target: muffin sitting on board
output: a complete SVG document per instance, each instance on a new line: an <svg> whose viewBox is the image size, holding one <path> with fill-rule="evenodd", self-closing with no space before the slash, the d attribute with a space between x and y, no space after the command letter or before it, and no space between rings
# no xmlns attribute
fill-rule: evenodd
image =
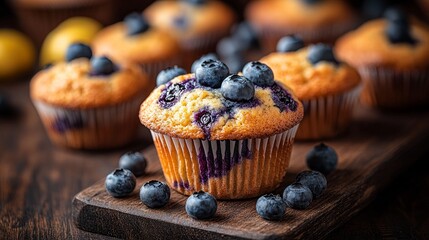
<svg viewBox="0 0 429 240"><path fill-rule="evenodd" d="M246 9L246 18L260 35L261 43L266 53L274 51L277 43L280 38L287 35L296 34L300 35L306 43L316 43L320 42L333 43L340 35L354 28L357 19L355 14L345 1L341 0L261 0L251 2Z"/></svg>
<svg viewBox="0 0 429 240"><path fill-rule="evenodd" d="M169 34L158 28L151 26L141 14L133 13L124 18L124 22L120 22L105 28L98 33L93 41L92 46L96 55L104 55L119 63L130 63L139 64L148 75L151 80L151 87L155 87L155 78L159 71L175 64L179 65L181 64L179 56L181 51L178 42Z"/></svg>
<svg viewBox="0 0 429 240"><path fill-rule="evenodd" d="M350 123L354 107L357 101L360 88L360 77L356 70L348 65L337 60L334 55L331 47L323 44L311 45L308 47L300 49L303 45L303 41L296 37L286 37L279 42L279 50L282 52L274 52L262 58L261 61L271 67L274 73L274 78L291 88L299 99L303 102L305 115L303 120L300 125L296 138L302 140L319 139L333 137L343 132Z"/></svg>
<svg viewBox="0 0 429 240"><path fill-rule="evenodd" d="M407 17L406 14L397 9L391 9L385 13L387 19L379 19L368 22L356 30L347 34L339 39L336 45L336 51L340 59L344 60L359 70L364 82L364 87L362 93L362 101L368 105L384 108L397 108L414 107L429 104L429 96L427 92L429 88L429 28L414 20L410 21Z"/></svg>
<svg viewBox="0 0 429 240"><path fill-rule="evenodd" d="M253 66L244 76L230 75L227 66L220 61L209 59L201 63L194 74L181 75L155 89L141 105L140 114L140 121L151 130L166 180L171 187L181 193L188 195L201 190L208 192L219 199L236 199L254 197L274 190L278 185L287 171L295 133L303 116L303 106L289 90L273 80L272 72Z"/></svg>
<svg viewBox="0 0 429 240"><path fill-rule="evenodd" d="M217 0L187 0L165 1L156 1L143 12L151 24L167 31L173 35L180 43L181 47L184 51L184 65L188 71L193 61L202 55L216 50L216 43L223 37L227 35L235 20L235 14L227 5Z"/></svg>
<svg viewBox="0 0 429 240"><path fill-rule="evenodd" d="M138 124L137 116L140 103L149 92L147 77L137 65L116 63L105 57L92 57L91 49L87 46L80 44L75 44L70 47L66 55L67 61L59 63L36 74L31 81L30 88L30 94L33 102L52 142L62 146L81 149L93 149L117 147L130 142L135 135Z"/></svg>

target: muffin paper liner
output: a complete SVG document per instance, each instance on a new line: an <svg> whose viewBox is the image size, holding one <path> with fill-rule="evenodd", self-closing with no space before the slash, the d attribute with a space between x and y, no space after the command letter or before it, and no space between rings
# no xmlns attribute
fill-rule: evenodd
<svg viewBox="0 0 429 240"><path fill-rule="evenodd" d="M360 85L351 90L343 93L327 96L309 100L301 100L304 107L304 117L300 124L296 137L297 140L313 140L333 137L343 132L350 124L354 109L357 103L361 89Z"/></svg>
<svg viewBox="0 0 429 240"><path fill-rule="evenodd" d="M112 106L84 109L58 107L44 102L35 100L33 102L51 141L56 144L62 146L79 149L100 149L105 148L118 147L130 142L135 136L139 122L138 117L139 107L143 99L142 97L138 97L129 101Z"/></svg>
<svg viewBox="0 0 429 240"><path fill-rule="evenodd" d="M270 53L276 50L277 42L283 37L289 35L295 34L301 37L304 41L307 44L323 42L326 43L333 44L338 37L350 30L355 26L355 21L349 21L340 23L320 28L316 31L314 29L308 30L304 28L269 28L271 27L259 28L261 27L256 28L260 37L261 43L263 48L266 53Z"/></svg>
<svg viewBox="0 0 429 240"><path fill-rule="evenodd" d="M361 97L362 102L367 105L383 108L400 108L422 106L429 105L429 96L428 92L429 88L429 69L409 71L400 71L391 69L372 67L358 69L362 77L364 85Z"/></svg>
<svg viewBox="0 0 429 240"><path fill-rule="evenodd" d="M172 137L151 131L152 135L166 180L170 187L183 194L188 195L201 190L208 192L219 199L238 199L254 197L274 190L282 181L288 167L295 134L299 126L297 125L287 131L265 138L237 140L217 140L185 139Z"/></svg>

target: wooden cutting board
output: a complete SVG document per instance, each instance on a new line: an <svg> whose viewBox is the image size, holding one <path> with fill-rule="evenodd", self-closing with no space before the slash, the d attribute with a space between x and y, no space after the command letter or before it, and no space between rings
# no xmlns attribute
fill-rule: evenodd
<svg viewBox="0 0 429 240"><path fill-rule="evenodd" d="M272 222L264 220L258 216L255 209L256 199L229 201L218 201L218 210L214 219L202 221L195 220L187 216L184 208L186 197L173 190L169 204L161 209L149 209L140 202L138 192L143 183L153 179L164 180L154 147L150 146L143 151L149 162L148 172L146 176L138 178L137 186L132 195L126 198L116 199L108 195L104 188L104 179L77 194L73 200L73 216L75 224L83 230L116 237L130 239L152 238L183 239L195 238L202 239L234 239L238 238L251 239L284 238L292 239L299 238L321 239L367 205L381 188L390 182L394 176L416 160L429 145L429 113L382 113L360 108L352 126L346 134L334 140L329 140L325 143L334 147L339 155L339 164L337 169L327 177L328 189L321 197L313 201L308 209L302 210L287 209L285 217L281 222ZM293 182L297 174L306 169L305 155L317 142L294 143L290 168L282 184L276 192L281 193L285 186Z"/></svg>

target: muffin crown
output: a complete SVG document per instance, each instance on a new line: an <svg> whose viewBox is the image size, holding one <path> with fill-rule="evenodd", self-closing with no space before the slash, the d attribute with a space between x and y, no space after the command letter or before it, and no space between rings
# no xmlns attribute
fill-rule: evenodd
<svg viewBox="0 0 429 240"><path fill-rule="evenodd" d="M134 97L143 95L148 91L147 88L149 82L146 75L142 72L141 68L135 65L129 64L116 65L114 72L107 74L98 74L94 72L94 66L91 66L90 60L85 58L80 58L67 62L61 62L37 73L30 82L30 94L33 99L42 101L53 105L71 108L87 108L109 106L132 99Z"/></svg>
<svg viewBox="0 0 429 240"><path fill-rule="evenodd" d="M342 93L356 87L360 82L360 77L355 69L344 63L338 62L333 55L322 56L327 53L319 52L323 55L310 56L315 51L309 51L319 46L313 45L294 52L283 53L279 52L272 53L262 58L260 61L270 66L274 73L274 78L291 88L299 99L304 100ZM314 58L318 61L313 60Z"/></svg>
<svg viewBox="0 0 429 240"><path fill-rule="evenodd" d="M194 139L225 140L235 140L267 137L287 130L298 124L303 116L303 106L292 93L289 89L276 82L271 86L264 87L254 86L254 96L249 100L231 100L224 97L223 88L213 88L201 85L196 79L195 74L186 74L175 78L168 83L160 86L154 90L146 100L142 103L139 116L141 123L153 131L174 137ZM237 74L229 77L237 78Z"/></svg>
<svg viewBox="0 0 429 240"><path fill-rule="evenodd" d="M429 67L429 29L425 26L415 20L410 21L410 25L407 30L409 35L407 41L392 41L392 36L388 36L391 30L392 23L385 19L378 19L366 23L357 29L343 36L337 41L335 49L339 58L347 62L357 68L364 67L382 67L400 70L406 70L425 69Z"/></svg>

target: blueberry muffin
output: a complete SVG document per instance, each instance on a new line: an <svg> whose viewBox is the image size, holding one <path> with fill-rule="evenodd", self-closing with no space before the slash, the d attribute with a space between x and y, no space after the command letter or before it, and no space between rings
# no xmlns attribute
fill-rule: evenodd
<svg viewBox="0 0 429 240"><path fill-rule="evenodd" d="M274 51L277 43L280 38L286 35L297 34L302 37L306 44L319 42L332 43L342 34L352 29L356 24L357 18L351 7L348 6L346 1L337 0L260 0L251 2L247 7L245 14L247 19L253 26L260 36L262 46L267 54Z"/></svg>
<svg viewBox="0 0 429 240"><path fill-rule="evenodd" d="M90 149L109 148L121 146L132 141L139 125L137 116L140 103L150 91L148 78L137 65L114 63L106 57L91 57L92 53L88 46L77 44L71 46L67 53L67 62L62 62L40 71L32 79L30 85L30 92L31 98L52 142L61 146L80 149Z"/></svg>
<svg viewBox="0 0 429 240"><path fill-rule="evenodd" d="M201 190L208 192L219 199L237 199L254 197L274 190L282 180L287 170L295 134L303 115L303 106L289 90L273 79L272 71L265 65L255 63L242 75L230 75L227 66L218 60L209 59L205 61L196 69L196 73L178 76L169 82L156 88L141 105L140 114L140 122L150 129L156 146L166 180L171 187L181 193L188 195Z"/></svg>
<svg viewBox="0 0 429 240"><path fill-rule="evenodd" d="M220 1L214 0L186 0L170 1L164 0L162 1L157 1L147 8L144 13L150 23L173 34L174 37L179 41L182 48L185 52L183 56L185 61L184 65L188 70L194 60L207 53L215 51L216 43L223 37L227 35L235 20L235 14L228 6Z"/></svg>
<svg viewBox="0 0 429 240"><path fill-rule="evenodd" d="M322 139L336 136L345 130L349 126L353 111L357 101L360 88L360 77L356 70L348 65L337 61L332 51L332 48L323 44L311 45L308 47L296 50L293 46L297 47L296 40L283 41L291 44L279 44L279 50L291 50L289 51L276 52L262 58L261 61L271 67L274 73L275 78L292 89L298 98L303 102L305 115L300 125L296 138L301 140Z"/></svg>
<svg viewBox="0 0 429 240"><path fill-rule="evenodd" d="M339 39L336 45L336 51L340 59L344 60L357 69L362 76L364 85L362 93L361 99L365 104L381 108L403 108L416 107L429 104L429 96L426 91L429 87L429 31L428 27L414 20L410 21L405 13L397 9L391 9L385 14L387 18L373 20L366 23L356 30L347 34Z"/></svg>
<svg viewBox="0 0 429 240"><path fill-rule="evenodd" d="M125 17L124 21L107 27L99 32L95 37L92 44L95 54L100 55L104 55L119 63L132 63L140 65L148 75L151 80L151 86L155 87L155 79L159 71L172 65L177 64L181 65L180 58L181 50L177 41L169 34L158 28L151 26L141 14L133 13Z"/></svg>

